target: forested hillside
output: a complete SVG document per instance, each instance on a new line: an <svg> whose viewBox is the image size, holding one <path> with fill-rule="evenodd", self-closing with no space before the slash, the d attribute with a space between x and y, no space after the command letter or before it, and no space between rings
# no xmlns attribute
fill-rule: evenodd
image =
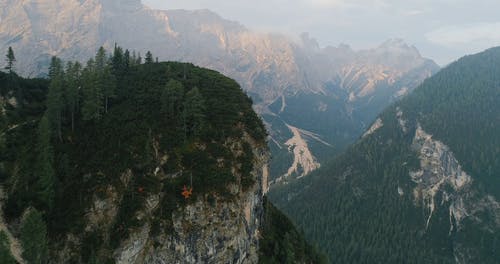
<svg viewBox="0 0 500 264"><path fill-rule="evenodd" d="M277 190L272 194L277 203L305 232L307 238L327 252L332 263L500 263L500 128L500 48L493 48L482 53L462 58L427 80L409 96L387 109L361 139L343 154L313 174L310 178L300 180L291 184L293 191L284 193Z"/></svg>
<svg viewBox="0 0 500 264"><path fill-rule="evenodd" d="M263 124L252 109L252 103L236 82L216 72L177 62L157 63L149 51L144 59L118 46L110 55L102 48L84 66L77 62L64 62L56 57L52 57L48 79L23 79L15 74L15 66L0 74L1 109L0 146L0 167L4 218L10 238L0 233L0 257L4 264L14 260L8 249L10 243L18 243L23 250L21 258L30 263L154 263L158 261L176 262L182 259L192 262L232 259L258 260L258 229L273 230L273 220L277 213L264 217L263 199L263 168L267 161L266 133ZM316 255L309 253L296 256L283 252L277 259L285 257L300 262L307 262ZM278 230L273 240L265 239L260 243L280 246L284 235ZM263 251L260 255L273 259L274 252ZM285 231L298 236L293 226L289 225Z"/></svg>

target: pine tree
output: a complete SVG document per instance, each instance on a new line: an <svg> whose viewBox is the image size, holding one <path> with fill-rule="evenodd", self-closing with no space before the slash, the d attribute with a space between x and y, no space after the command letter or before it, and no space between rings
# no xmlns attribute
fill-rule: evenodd
<svg viewBox="0 0 500 264"><path fill-rule="evenodd" d="M151 52L149 51L147 51L145 59L145 63L148 64L152 64L153 62L153 56Z"/></svg>
<svg viewBox="0 0 500 264"><path fill-rule="evenodd" d="M7 66L4 68L11 74L14 70L14 64L16 60L13 49L9 45L8 51L6 55Z"/></svg>
<svg viewBox="0 0 500 264"><path fill-rule="evenodd" d="M290 233L286 232L283 238L283 245L282 252L284 256L282 257L284 258L283 261L285 263L293 263L295 262L295 258L294 247L292 241L292 239Z"/></svg>
<svg viewBox="0 0 500 264"><path fill-rule="evenodd" d="M48 210L51 210L53 206L55 195L55 191L54 187L55 183L55 172L53 168L53 152L50 140L51 136L50 130L50 126L47 114L45 114L40 121L38 128L37 156L36 165L38 175L37 176L37 197Z"/></svg>
<svg viewBox="0 0 500 264"><path fill-rule="evenodd" d="M29 263L34 263L39 264L46 263L48 254L47 237L47 229L46 224L40 212L33 208L29 208L22 218L20 234L21 245L23 249L22 255L25 260Z"/></svg>
<svg viewBox="0 0 500 264"><path fill-rule="evenodd" d="M162 92L160 100L161 100L161 107L160 111L166 118L168 122L176 122L175 117L178 117L181 113L183 97L184 97L184 88L181 82L171 79L166 85Z"/></svg>
<svg viewBox="0 0 500 264"><path fill-rule="evenodd" d="M90 59L87 63L87 65L82 72L82 85L83 95L82 116L84 120L96 120L100 119L102 114L103 108L103 95L98 83L98 78L96 70L96 65L93 59Z"/></svg>
<svg viewBox="0 0 500 264"><path fill-rule="evenodd" d="M68 109L70 113L72 131L74 131L74 124L75 114L79 111L79 107L80 95L79 90L81 86L81 75L82 67L79 62L71 63L73 62L68 62L65 76L66 90L66 104Z"/></svg>
<svg viewBox="0 0 500 264"><path fill-rule="evenodd" d="M109 99L114 97L116 96L115 92L116 88L116 80L114 76L111 71L111 68L107 65L99 76L99 80L98 81L102 90L103 95L105 100L104 105L105 113L109 112L108 111Z"/></svg>
<svg viewBox="0 0 500 264"><path fill-rule="evenodd" d="M0 263L5 264L13 264L17 263L13 257L10 250L10 245L9 240L7 236L4 231L0 231Z"/></svg>
<svg viewBox="0 0 500 264"><path fill-rule="evenodd" d="M101 46L95 56L95 69L98 73L104 69L107 63L107 60L106 53L105 49Z"/></svg>
<svg viewBox="0 0 500 264"><path fill-rule="evenodd" d="M138 65L142 64L142 58L140 53L139 51L135 64Z"/></svg>
<svg viewBox="0 0 500 264"><path fill-rule="evenodd" d="M192 88L186 95L184 107L184 121L187 134L190 134L195 136L199 136L201 132L205 122L205 109L206 111L205 103L203 97L199 91L197 87Z"/></svg>
<svg viewBox="0 0 500 264"><path fill-rule="evenodd" d="M125 72L130 66L131 60L130 56L130 52L127 48L124 53L124 62Z"/></svg>
<svg viewBox="0 0 500 264"><path fill-rule="evenodd" d="M124 74L125 68L125 60L124 56L123 49L115 44L115 46L112 57L111 62L113 70L112 71L115 76L118 77Z"/></svg>
<svg viewBox="0 0 500 264"><path fill-rule="evenodd" d="M95 57L95 71L97 79L96 81L98 87L95 89L98 89L104 100L104 111L106 114L108 110L109 98L115 97L116 79L112 73L112 69L108 62L106 55L106 52L103 47L100 47Z"/></svg>
<svg viewBox="0 0 500 264"><path fill-rule="evenodd" d="M130 66L134 66L137 65L137 56L135 51L136 50L132 51L132 55L130 59Z"/></svg>
<svg viewBox="0 0 500 264"><path fill-rule="evenodd" d="M20 86L19 84L17 76L13 74L14 72L14 64L16 60L13 49L9 46L6 56L5 61L6 59L7 65L3 68L7 70L9 74L8 79L9 81L5 87L0 87L0 92L3 93L7 90L8 91L13 91L15 92L15 96L17 100L19 109L24 107L24 88L21 84Z"/></svg>
<svg viewBox="0 0 500 264"><path fill-rule="evenodd" d="M58 138L62 141L62 116L64 108L64 71L62 65L62 61L56 57L52 57L51 64L49 70L49 76L51 80L47 97L47 108L48 116L51 126L57 134Z"/></svg>

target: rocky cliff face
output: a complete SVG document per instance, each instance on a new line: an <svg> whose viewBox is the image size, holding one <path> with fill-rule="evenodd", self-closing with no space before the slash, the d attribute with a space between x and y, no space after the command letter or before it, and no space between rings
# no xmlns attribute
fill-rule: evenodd
<svg viewBox="0 0 500 264"><path fill-rule="evenodd" d="M133 231L128 239L122 242L119 248L115 250L114 255L117 263L258 263L258 247L259 233L263 212L262 202L263 194L262 188L264 167L267 166L267 156L263 150L255 149L256 156L253 174L258 182L248 190L243 192L240 186L235 185L231 187L231 195L235 196L235 200L229 201L217 197L209 201L205 198L198 199L181 210L175 211L172 216L172 229L166 229L152 230L152 223L146 220L154 215L154 211L158 210L159 200L161 194L148 197L144 212L139 212L138 217L145 220L141 227Z"/></svg>
<svg viewBox="0 0 500 264"><path fill-rule="evenodd" d="M268 155L265 149L255 147L253 151L255 155L252 174L256 181L249 189L243 190L239 184L232 184L228 188L230 192L227 196L213 195L204 195L193 201L188 200L186 205L173 211L169 219L160 219L162 208L162 200L166 194L161 192L151 193L143 199L141 209L134 213L133 217L139 224L135 227L128 230L129 234L127 239L118 241L118 247L112 251L102 249L97 255L101 257L111 253L114 263L258 263L258 243L260 236L259 232L263 215L263 187L267 185L264 176L267 165ZM65 263L70 261L88 242L84 240L85 234L99 233L105 240L109 240L112 235L112 229L121 208L128 205L123 203L125 194L120 190L127 187L132 177L142 177L134 174L128 169L121 177L121 187L110 185L102 188L102 193L93 195L91 206L87 208L84 219L85 231L84 235L72 234L66 235L66 239L59 241L57 246L54 250L56 256L51 263ZM154 170L157 177L179 177L182 171L171 175L164 175L159 167Z"/></svg>
<svg viewBox="0 0 500 264"><path fill-rule="evenodd" d="M116 43L144 54L149 49L158 59L192 62L201 66L214 69L238 81L247 92L254 98L256 111L263 115L277 145L274 149L282 149L274 156L289 156L290 161L287 167L280 170L271 168L271 177L286 176L295 166L290 160L315 160L320 163L334 151L339 151L347 144L353 142L384 107L394 100L406 94L439 68L431 61L421 57L415 47L410 46L399 40L391 40L374 49L355 51L345 45L321 48L315 40L304 34L298 42L282 35L253 32L235 22L225 20L208 10L187 11L181 10L162 11L149 9L136 0L119 1L115 0L25 0L21 1L0 0L0 51L12 45L18 57L17 70L25 75L36 75L46 71L50 57L56 55L64 59L85 60L101 45L110 50ZM302 158L286 145L292 131L286 128L287 124L317 135L317 140L310 137L305 147L313 157L306 159ZM312 124L300 119L299 115L307 116ZM299 163L307 172L310 164ZM286 132L282 133L276 126L284 127ZM280 104L278 110L273 110L271 106ZM339 116L343 121L326 117ZM297 177L303 173L294 173Z"/></svg>
<svg viewBox="0 0 500 264"><path fill-rule="evenodd" d="M416 205L425 209L424 213L427 217L426 228L428 228L435 215L443 215L443 210L449 218L449 235L466 232L470 225L479 226L487 233L494 234L500 227L500 204L492 195L481 194L475 186L473 178L465 172L449 147L439 141L435 140L418 125L415 134L413 146L419 154L420 164L420 170L410 172L410 178L417 184L412 191ZM458 240L453 247L453 251L456 263L472 263L479 253L469 248L462 241ZM485 215L490 216L485 219Z"/></svg>

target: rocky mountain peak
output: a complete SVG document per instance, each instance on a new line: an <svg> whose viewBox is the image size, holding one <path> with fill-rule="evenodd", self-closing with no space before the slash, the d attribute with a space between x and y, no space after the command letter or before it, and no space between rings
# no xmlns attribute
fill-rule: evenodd
<svg viewBox="0 0 500 264"><path fill-rule="evenodd" d="M319 45L318 41L314 38L310 37L309 33L307 32L303 32L300 36L301 41L303 46L306 48L317 50L319 50Z"/></svg>
<svg viewBox="0 0 500 264"><path fill-rule="evenodd" d="M213 34L218 34L215 32L226 32L224 33L246 31L246 28L237 22L223 19L218 14L207 9L189 10L177 9L179 10L158 11L156 13L162 16L167 16L171 22L173 27L179 29L178 31L184 33L191 33L185 30L193 30L193 29L205 31L209 31Z"/></svg>
<svg viewBox="0 0 500 264"><path fill-rule="evenodd" d="M379 47L382 48L398 48L409 49L410 47L403 39L399 38L392 38L383 42Z"/></svg>
<svg viewBox="0 0 500 264"><path fill-rule="evenodd" d="M396 58L403 61L405 57L406 58L414 61L423 59L417 48L412 45L407 44L403 39L399 39L390 39L384 42L379 46L373 50L375 54L383 56L388 56L392 58Z"/></svg>

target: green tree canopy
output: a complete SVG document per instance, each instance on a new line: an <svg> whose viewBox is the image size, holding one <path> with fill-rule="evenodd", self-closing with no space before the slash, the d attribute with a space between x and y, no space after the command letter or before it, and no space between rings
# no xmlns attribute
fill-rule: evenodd
<svg viewBox="0 0 500 264"><path fill-rule="evenodd" d="M62 140L62 134L61 130L62 120L62 116L64 108L64 70L62 65L62 61L56 57L52 57L52 58L49 70L49 76L51 80L49 87L49 91L47 97L47 111L50 125L53 128L60 140Z"/></svg>
<svg viewBox="0 0 500 264"><path fill-rule="evenodd" d="M74 132L74 123L75 115L79 110L80 99L79 90L81 86L81 82L82 66L79 62L68 62L65 76L66 92L66 104L71 116L71 128Z"/></svg>
<svg viewBox="0 0 500 264"><path fill-rule="evenodd" d="M175 118L179 116L182 110L182 103L184 96L184 87L182 83L176 80L171 79L168 82L162 92L160 100L161 100L161 110L160 108L161 113L165 115L165 116L169 122L176 122Z"/></svg>
<svg viewBox="0 0 500 264"><path fill-rule="evenodd" d="M4 231L0 231L0 263L5 264L13 264L17 263L13 257L10 251L10 244L7 236Z"/></svg>
<svg viewBox="0 0 500 264"><path fill-rule="evenodd" d="M97 80L96 84L97 86L96 88L102 96L104 100L103 104L104 108L104 112L108 112L108 104L109 98L115 97L116 80L112 72L113 70L108 59L107 58L105 49L102 47L100 47L95 57L95 70L94 74L96 75Z"/></svg>
<svg viewBox="0 0 500 264"><path fill-rule="evenodd" d="M95 60L91 59L87 63L87 65L82 72L82 82L83 98L82 115L84 120L100 119L103 111L103 95L101 90L98 84L98 79Z"/></svg>
<svg viewBox="0 0 500 264"><path fill-rule="evenodd" d="M23 217L21 224L21 232L20 236L21 244L23 251L22 255L25 260L29 263L37 264L41 264L46 262L48 253L47 240L47 228L41 213L34 208L30 208Z"/></svg>
<svg viewBox="0 0 500 264"><path fill-rule="evenodd" d="M16 60L13 49L9 45L8 51L6 55L7 66L4 68L10 73L12 73L14 68L14 64Z"/></svg>
<svg viewBox="0 0 500 264"><path fill-rule="evenodd" d="M199 136L201 132L205 122L205 114L206 109L204 100L198 88L196 86L186 94L186 98L184 108L184 115L186 126L187 134L192 135Z"/></svg>
<svg viewBox="0 0 500 264"><path fill-rule="evenodd" d="M126 67L124 53L122 48L116 45L115 46L111 60L112 70L113 74L118 77L120 75L124 73Z"/></svg>
<svg viewBox="0 0 500 264"><path fill-rule="evenodd" d="M37 156L36 166L37 180L37 191L38 193L37 198L40 200L44 207L50 210L53 206L55 195L55 188L54 184L55 180L55 172L53 168L53 163L54 157L52 146L50 140L50 127L46 113L42 118L39 124L38 129Z"/></svg>
<svg viewBox="0 0 500 264"><path fill-rule="evenodd" d="M151 52L149 51L147 51L145 59L145 63L148 64L154 63L153 62L153 56Z"/></svg>

